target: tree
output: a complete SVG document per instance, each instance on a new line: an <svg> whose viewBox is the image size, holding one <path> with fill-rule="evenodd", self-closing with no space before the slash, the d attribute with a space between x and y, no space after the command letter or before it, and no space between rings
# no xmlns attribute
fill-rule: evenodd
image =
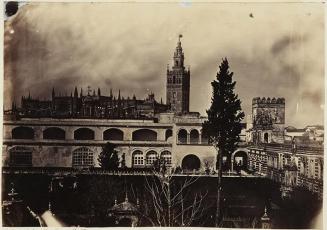
<svg viewBox="0 0 327 230"><path fill-rule="evenodd" d="M113 144L109 142L107 142L103 148L98 158L98 162L99 162L101 168L106 169L118 169L119 163L118 153L116 149L115 151L116 145Z"/></svg>
<svg viewBox="0 0 327 230"><path fill-rule="evenodd" d="M220 212L221 191L222 167L223 156L226 156L229 165L231 161L231 155L235 150L240 140L239 135L241 131L241 121L244 117L244 114L241 109L241 102L238 98L238 95L234 93L234 90L236 82L232 80L233 72L229 72L229 65L226 57L219 67L219 72L217 73L216 80L212 81L211 83L213 91L212 95L210 108L206 111L209 119L203 123L203 132L205 136L209 137L210 142L218 149L217 161L218 177L217 206L215 222L216 227L219 224Z"/></svg>
<svg viewBox="0 0 327 230"><path fill-rule="evenodd" d="M166 227L179 226L189 226L196 221L198 221L203 217L203 213L205 209L204 200L208 192L203 193L201 192L194 192L190 187L197 181L199 177L185 177L183 178L174 176L174 170L167 167L165 161L158 159L153 166L153 175L145 178L145 189L149 195L147 200L144 201L146 208L141 214L144 217L154 226Z"/></svg>

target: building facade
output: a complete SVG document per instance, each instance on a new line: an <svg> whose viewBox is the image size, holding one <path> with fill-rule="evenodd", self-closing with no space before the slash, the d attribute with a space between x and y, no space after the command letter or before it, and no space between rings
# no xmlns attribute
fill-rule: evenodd
<svg viewBox="0 0 327 230"><path fill-rule="evenodd" d="M208 144L207 140L202 138L201 130L203 118L196 116L177 116L173 113L161 113L157 121L151 120L134 120L76 119L57 119L45 118L41 119L31 118L22 118L18 120L4 120L4 127L3 158L3 166L20 167L20 166L31 167L99 167L98 157L105 143L109 142L117 145L120 159L124 158L125 166L131 168L139 168L152 167L154 162L158 158L162 158L166 160L167 165L175 167L180 166L186 170L203 170L207 161L213 167L216 160L216 152L215 148Z"/></svg>
<svg viewBox="0 0 327 230"><path fill-rule="evenodd" d="M283 186L302 187L317 194L321 199L323 194L323 167L324 152L323 147L302 146L298 146L295 148L290 145L283 144L283 145L270 144L261 146L255 145L248 147L249 151L248 156L248 168L274 181L279 183Z"/></svg>

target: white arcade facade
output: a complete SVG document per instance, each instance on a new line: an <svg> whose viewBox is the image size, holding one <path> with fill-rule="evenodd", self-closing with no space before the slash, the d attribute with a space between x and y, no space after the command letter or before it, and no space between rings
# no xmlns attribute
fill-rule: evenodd
<svg viewBox="0 0 327 230"><path fill-rule="evenodd" d="M22 118L18 120L10 119L4 119L3 155L2 166L19 167L99 167L98 158L104 144L108 142L116 144L120 159L125 158L125 167L134 168L140 168L151 167L157 157L164 158L169 165L173 167L179 166L186 170L204 170L205 164L214 169L216 160L216 151L214 147L208 144L208 140L203 137L201 131L203 118L196 114L177 116L173 113L161 113L157 119L145 120L117 120L95 119L58 119L44 118L40 119Z"/></svg>

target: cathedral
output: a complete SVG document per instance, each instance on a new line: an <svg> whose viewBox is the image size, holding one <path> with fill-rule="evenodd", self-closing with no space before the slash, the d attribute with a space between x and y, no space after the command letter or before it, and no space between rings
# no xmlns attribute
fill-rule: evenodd
<svg viewBox="0 0 327 230"><path fill-rule="evenodd" d="M125 98L120 95L120 89L117 96L114 96L111 88L109 97L102 95L100 88L92 91L90 86L84 95L82 88L78 94L77 86L70 95L63 95L56 93L54 88L53 88L50 100L41 100L33 98L30 94L21 98L21 108L19 108L13 103L11 113L20 117L40 118L42 117L61 118L92 118L115 119L151 119L157 117L158 114L165 112L172 112L178 114L185 114L189 112L190 84L190 69L186 70L184 64L184 55L180 39L183 36L179 35L178 43L173 56L174 63L171 69L167 67L166 98L166 103L156 101L154 93L150 93L146 99L140 100L134 96Z"/></svg>

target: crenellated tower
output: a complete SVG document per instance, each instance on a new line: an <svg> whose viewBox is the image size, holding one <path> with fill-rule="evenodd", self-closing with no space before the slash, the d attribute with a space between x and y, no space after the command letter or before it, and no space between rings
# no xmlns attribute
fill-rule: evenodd
<svg viewBox="0 0 327 230"><path fill-rule="evenodd" d="M186 71L184 64L184 55L183 50L181 44L181 40L182 35L179 35L177 46L175 50L173 58L174 62L172 68L167 67L166 99L166 103L170 106L171 111L177 113L188 113L189 111L190 84L190 71L188 68Z"/></svg>
<svg viewBox="0 0 327 230"><path fill-rule="evenodd" d="M252 99L252 122L253 128L252 138L251 138L253 142L258 142L269 143L273 142L278 143L283 143L284 141L285 112L285 98L264 98L257 97Z"/></svg>

